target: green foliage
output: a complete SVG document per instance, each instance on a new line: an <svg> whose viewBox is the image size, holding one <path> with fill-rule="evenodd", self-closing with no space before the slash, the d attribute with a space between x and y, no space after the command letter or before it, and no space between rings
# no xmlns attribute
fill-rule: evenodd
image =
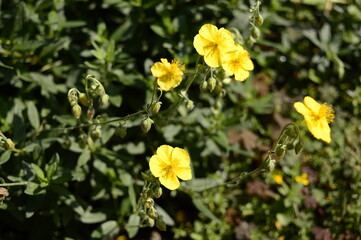
<svg viewBox="0 0 361 240"><path fill-rule="evenodd" d="M361 73L359 62L361 54L360 1L294 1L277 0L265 1L260 5L253 1L206 1L108 0L98 1L28 0L0 1L0 176L7 185L9 194L0 206L1 239L101 239L131 238L148 239L153 230L167 239L360 239L361 231L361 168L361 126ZM212 70L212 77L193 47L192 42L200 27L207 22L230 29L238 41L245 44L256 67L246 82L235 82L219 70ZM185 148L191 155L193 179L182 184L180 191L169 191L165 189L154 205L155 217L151 218L148 210L142 215L147 198L142 199L141 194L146 183L152 183L146 194L156 196L157 180L147 173L149 158L162 143ZM294 120L302 120L291 105L307 95L333 105L336 117L331 127L333 141L328 145L313 138L306 128L291 128L278 143L280 130ZM178 59L187 67L180 87L168 92L155 91L155 78L151 76L150 67L161 58ZM269 167L270 160L277 160L274 171L251 175L253 169ZM295 180L304 173L308 174L308 186ZM75 89L70 95L76 98L75 104L67 97L70 89ZM282 176L281 184L276 181L276 175ZM153 110L154 104L159 102L157 111Z"/></svg>

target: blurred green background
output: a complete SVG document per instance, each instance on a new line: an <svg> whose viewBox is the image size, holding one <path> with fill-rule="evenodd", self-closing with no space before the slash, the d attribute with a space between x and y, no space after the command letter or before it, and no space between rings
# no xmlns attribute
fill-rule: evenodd
<svg viewBox="0 0 361 240"><path fill-rule="evenodd" d="M102 82L110 98L110 108L95 112L99 119L107 120L137 112L150 102L155 78L151 76L150 67L161 58L181 60L189 74L194 70L198 56L192 45L193 39L202 25L209 22L219 27L237 28L246 43L250 36L249 9L254 1L142 0L125 1L119 0L2 0L0 6L0 129L6 137L11 138L21 153L0 148L0 176L6 182L31 182L26 186L8 187L9 195L0 205L0 239L128 239L125 227L133 210L142 185L141 171L148 171L148 159L160 145L167 144L187 149L191 156L194 179L186 184L193 193L163 189L162 197L155 200L168 226L166 231L160 231L155 228L141 228L134 239L266 239L289 240L297 239L336 240L361 239L361 16L361 0L274 0L262 1L260 12L265 22L259 27L261 34L253 46L246 45L256 68L245 82L225 82L219 87L227 91L226 97L216 90L212 92L198 90L202 79L195 79L188 92L188 97L194 102L195 108L190 111L183 102L172 112L163 112L179 99L178 94L185 84L163 95L161 112L153 117L154 125L148 133L142 133L139 127L141 119L127 120L127 136L120 138L114 134L119 123L103 124L100 138L84 145L81 138L89 129L65 131L58 128L77 125L67 98L68 89L75 87L84 92L84 79L90 73ZM203 187L234 178L259 166L277 138L283 126L292 121L301 121L303 117L293 109L293 103L307 95L333 106L336 117L331 126L333 140L329 145L314 139L305 126L301 132L304 149L298 156L289 151L273 172L251 177L240 185L233 187L221 187L203 191ZM307 172L308 185L296 182L294 178Z"/></svg>

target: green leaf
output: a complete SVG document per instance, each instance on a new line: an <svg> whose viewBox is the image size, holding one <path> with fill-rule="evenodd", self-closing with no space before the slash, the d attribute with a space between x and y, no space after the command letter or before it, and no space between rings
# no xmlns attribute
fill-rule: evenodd
<svg viewBox="0 0 361 240"><path fill-rule="evenodd" d="M219 179L205 178L197 178L186 182L185 185L188 188L193 191L197 192L201 192L205 190L216 186L222 183L223 182Z"/></svg>
<svg viewBox="0 0 361 240"><path fill-rule="evenodd" d="M4 164L5 163L10 159L12 152L10 149L2 153L2 155L0 157L0 165Z"/></svg>
<svg viewBox="0 0 361 240"><path fill-rule="evenodd" d="M45 182L48 180L45 177L43 170L37 165L35 163L31 163L31 165L37 176L40 180Z"/></svg>
<svg viewBox="0 0 361 240"><path fill-rule="evenodd" d="M41 185L33 182L28 182L27 186L24 192L29 195L34 195L45 194L46 192L46 190L40 186Z"/></svg>
<svg viewBox="0 0 361 240"><path fill-rule="evenodd" d="M133 184L129 184L128 189L128 191L130 202L133 208L133 211L137 210L136 209L136 196Z"/></svg>
<svg viewBox="0 0 361 240"><path fill-rule="evenodd" d="M91 158L91 152L87 149L85 149L81 154L79 157L77 162L77 166L80 167L86 164Z"/></svg>
<svg viewBox="0 0 361 240"><path fill-rule="evenodd" d="M94 239L107 239L115 235L119 232L119 227L117 222L113 220L111 220L103 223L96 229L91 233L91 238Z"/></svg>
<svg viewBox="0 0 361 240"><path fill-rule="evenodd" d="M125 227L126 230L129 236L129 238L133 238L137 233L139 229L140 221L141 219L139 218L141 217L136 214L132 214L129 218L129 219Z"/></svg>
<svg viewBox="0 0 361 240"><path fill-rule="evenodd" d="M33 101L28 101L27 103L26 101L27 108L27 112L30 123L35 129L38 129L40 125L40 120L38 111Z"/></svg>
<svg viewBox="0 0 361 240"><path fill-rule="evenodd" d="M58 167L60 160L59 154L57 153L55 153L49 162L49 164L46 170L46 174L48 179L50 180L56 171Z"/></svg>
<svg viewBox="0 0 361 240"><path fill-rule="evenodd" d="M159 215L161 215L163 217L164 223L170 226L174 226L175 222L174 221L170 216L163 208L156 204L155 203L155 207Z"/></svg>
<svg viewBox="0 0 361 240"><path fill-rule="evenodd" d="M219 223L220 221L209 209L200 199L193 198L193 203L197 209L201 212L207 217L211 219L211 220Z"/></svg>
<svg viewBox="0 0 361 240"><path fill-rule="evenodd" d="M105 213L101 212L88 212L90 211L86 212L80 217L81 222L89 224L97 223L105 221L106 219L107 218Z"/></svg>

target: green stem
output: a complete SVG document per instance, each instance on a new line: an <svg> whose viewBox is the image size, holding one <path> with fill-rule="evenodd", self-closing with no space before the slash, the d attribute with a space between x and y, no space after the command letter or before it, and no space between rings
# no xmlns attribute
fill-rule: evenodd
<svg viewBox="0 0 361 240"><path fill-rule="evenodd" d="M16 182L14 183L4 183L0 184L0 187L4 187L17 186L26 185L29 183L27 182Z"/></svg>

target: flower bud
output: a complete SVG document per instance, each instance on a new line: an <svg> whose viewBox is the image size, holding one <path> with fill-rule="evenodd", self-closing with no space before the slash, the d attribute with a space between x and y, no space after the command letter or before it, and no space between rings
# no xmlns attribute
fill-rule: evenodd
<svg viewBox="0 0 361 240"><path fill-rule="evenodd" d="M147 214L150 218L155 219L156 219L158 214L157 213L156 209L154 207L150 207L152 208L149 208Z"/></svg>
<svg viewBox="0 0 361 240"><path fill-rule="evenodd" d="M8 149L14 149L15 147L15 146L12 140L8 138L5 140L5 147Z"/></svg>
<svg viewBox="0 0 361 240"><path fill-rule="evenodd" d="M154 195L157 199L158 198L162 195L162 189L163 188L159 187L154 191Z"/></svg>
<svg viewBox="0 0 361 240"><path fill-rule="evenodd" d="M187 102L186 106L189 111L193 109L194 107L194 102L193 101L188 99Z"/></svg>
<svg viewBox="0 0 361 240"><path fill-rule="evenodd" d="M261 33L259 29L260 28L254 27L253 27L251 31L251 34L254 39L258 39L260 37Z"/></svg>
<svg viewBox="0 0 361 240"><path fill-rule="evenodd" d="M9 194L7 189L2 187L0 187L0 201L4 200Z"/></svg>
<svg viewBox="0 0 361 240"><path fill-rule="evenodd" d="M127 135L126 134L127 129L121 125L119 125L116 129L116 130L115 134L120 137L123 138Z"/></svg>
<svg viewBox="0 0 361 240"><path fill-rule="evenodd" d="M228 92L224 89L222 89L219 94L220 97L225 97L227 93Z"/></svg>
<svg viewBox="0 0 361 240"><path fill-rule="evenodd" d="M109 105L109 95L104 93L105 94L101 95L100 100L100 107L103 108L107 108Z"/></svg>
<svg viewBox="0 0 361 240"><path fill-rule="evenodd" d="M72 107L78 103L78 99L77 90L76 88L73 88L69 90L68 93L68 100L70 104Z"/></svg>
<svg viewBox="0 0 361 240"><path fill-rule="evenodd" d="M276 156L278 160L280 160L284 157L285 151L285 147L283 144L282 146L278 146L275 151Z"/></svg>
<svg viewBox="0 0 361 240"><path fill-rule="evenodd" d="M102 131L100 126L97 126L92 132L91 130L91 135L90 133L92 139L95 140L99 138L100 138Z"/></svg>
<svg viewBox="0 0 361 240"><path fill-rule="evenodd" d="M261 26L263 23L263 18L260 14L256 16L255 21L256 25Z"/></svg>
<svg viewBox="0 0 361 240"><path fill-rule="evenodd" d="M84 134L81 134L79 140L78 145L79 143L79 147L83 149L87 146L87 142L86 137Z"/></svg>
<svg viewBox="0 0 361 240"><path fill-rule="evenodd" d="M80 93L79 98L80 103L84 106L87 107L89 106L89 102L87 98L85 93Z"/></svg>
<svg viewBox="0 0 361 240"><path fill-rule="evenodd" d="M276 165L276 160L272 159L270 159L268 163L268 168L271 173L274 169Z"/></svg>
<svg viewBox="0 0 361 240"><path fill-rule="evenodd" d="M147 198L145 205L145 207L149 209L150 208L154 206L154 200L151 198Z"/></svg>
<svg viewBox="0 0 361 240"><path fill-rule="evenodd" d="M147 217L146 222L149 227L154 227L155 223L155 220L153 218Z"/></svg>
<svg viewBox="0 0 361 240"><path fill-rule="evenodd" d="M209 78L208 83L208 87L211 92L213 91L215 87L217 82L215 78L214 77L210 77L212 78Z"/></svg>
<svg viewBox="0 0 361 240"><path fill-rule="evenodd" d="M82 110L81 109L80 105L77 104L72 107L72 112L74 116L78 119L80 118Z"/></svg>
<svg viewBox="0 0 361 240"><path fill-rule="evenodd" d="M92 106L88 108L87 113L87 120L89 120L93 119L93 118L95 114L95 110L93 106Z"/></svg>
<svg viewBox="0 0 361 240"><path fill-rule="evenodd" d="M253 46L256 41L251 35L247 40L246 43L247 46L252 47L253 47Z"/></svg>
<svg viewBox="0 0 361 240"><path fill-rule="evenodd" d="M155 103L154 102L151 108L152 115L153 114L157 114L159 111L161 107L161 105L162 103L158 101Z"/></svg>
<svg viewBox="0 0 361 240"><path fill-rule="evenodd" d="M209 84L205 81L203 81L200 85L200 89L201 91L205 91L207 89L208 85Z"/></svg>
<svg viewBox="0 0 361 240"><path fill-rule="evenodd" d="M141 123L141 128L144 133L146 133L150 130L152 125L154 122L153 120L148 117Z"/></svg>

